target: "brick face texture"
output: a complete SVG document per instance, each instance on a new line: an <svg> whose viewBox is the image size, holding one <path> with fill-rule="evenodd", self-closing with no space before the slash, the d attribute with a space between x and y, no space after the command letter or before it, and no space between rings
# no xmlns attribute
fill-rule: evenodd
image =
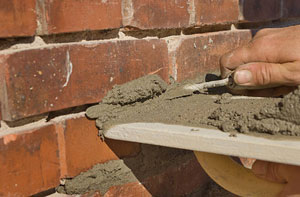
<svg viewBox="0 0 300 197"><path fill-rule="evenodd" d="M196 13L195 16L196 24L198 25L216 23L224 23L237 22L239 14L239 1L237 0L216 0L218 1L212 0L194 0L195 2L195 9Z"/></svg>
<svg viewBox="0 0 300 197"><path fill-rule="evenodd" d="M27 196L49 189L58 185L60 176L57 137L54 126L50 125L42 128L29 131L26 133L18 135L7 135L0 139L0 170L1 174L0 179L0 196Z"/></svg>
<svg viewBox="0 0 300 197"><path fill-rule="evenodd" d="M176 49L170 54L170 59L171 65L170 72L172 76L176 74L172 73L173 67L176 67L177 73L177 80L181 81L188 78L192 78L210 71L215 71L219 69L219 60L222 55L236 48L240 45L249 41L252 37L250 31L224 31L226 32L209 33L196 35L186 36L178 39L178 45Z"/></svg>
<svg viewBox="0 0 300 197"><path fill-rule="evenodd" d="M123 3L123 22L125 26L129 25L143 29L162 28L170 28L185 27L189 26L189 22L190 18L188 11L188 1L184 0L159 0L161 1L153 0L142 1L140 0L132 0L127 3Z"/></svg>
<svg viewBox="0 0 300 197"><path fill-rule="evenodd" d="M151 39L153 40L135 40L104 42L94 42L87 44L76 44L27 50L0 56L2 60L2 84L6 84L6 93L2 95L2 99L8 102L2 103L2 118L6 120L14 120L42 113L85 104L98 102L114 84L120 84L160 69L159 74L166 79L168 66L167 48L166 43L161 40Z"/></svg>
<svg viewBox="0 0 300 197"><path fill-rule="evenodd" d="M83 118L71 119L66 121L65 126L64 136L65 140L65 153L66 157L67 173L62 175L64 177L72 177L77 175L81 172L87 170L97 163L102 163L106 162L110 160L115 160L122 157L127 156L132 156L137 154L140 149L139 144L126 142L121 142L110 140L103 142L98 135L98 130L95 126L95 122L88 119L84 117Z"/></svg>
<svg viewBox="0 0 300 197"><path fill-rule="evenodd" d="M24 1L16 0L0 0L0 37L24 36L30 36L35 34L36 26L35 2L37 1L33 0L28 0Z"/></svg>
<svg viewBox="0 0 300 197"><path fill-rule="evenodd" d="M55 33L70 32L88 30L107 29L114 28L118 28L122 25L121 6L121 0L109 0L105 1L93 0L82 0L78 1L70 0L46 0L44 4L45 18L43 22L47 24L47 28L43 30L43 33L49 33L47 34Z"/></svg>
<svg viewBox="0 0 300 197"><path fill-rule="evenodd" d="M104 197L113 197L120 196L133 197L137 196L144 197L152 197L151 193L141 184L137 182L133 183L130 183L118 186L115 186L111 187L107 193L105 193Z"/></svg>

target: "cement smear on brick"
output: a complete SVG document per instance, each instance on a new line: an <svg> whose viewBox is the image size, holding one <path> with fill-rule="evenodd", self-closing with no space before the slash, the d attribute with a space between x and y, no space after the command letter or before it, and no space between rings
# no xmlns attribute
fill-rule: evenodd
<svg viewBox="0 0 300 197"><path fill-rule="evenodd" d="M71 194L83 194L90 191L99 191L104 192L108 190L112 185L122 185L129 182L133 182L138 181L134 175L128 167L124 163L122 160L116 160L114 161L110 161L106 163L102 164L95 165L92 169L77 176L70 180L65 181L64 186L58 188L58 192L62 193Z"/></svg>
<svg viewBox="0 0 300 197"><path fill-rule="evenodd" d="M147 184L147 180L151 180L154 176L166 173L168 171L195 160L193 152L189 151L150 145L141 145L141 151L136 157L128 157L121 160L110 161L103 164L98 164L86 172L83 172L79 175L71 179L66 179L64 184L63 184L57 188L58 193L75 194L83 194L88 192L99 191L103 196L111 187L139 181L141 182L145 182L145 188L149 187ZM160 193L160 196L169 196L167 191L155 191ZM167 178L164 182L168 181ZM150 189L151 187L151 181L150 182Z"/></svg>
<svg viewBox="0 0 300 197"><path fill-rule="evenodd" d="M202 94L194 94L183 90L183 84L174 84L167 87L164 85L159 85L159 93L153 94L157 88L156 82L163 83L155 76L149 75L118 87L117 91L113 90L104 98L102 103L92 107L87 110L88 117L97 119L96 123L100 130L100 132L111 127L112 125L133 122L157 122L193 126L218 128L226 132L257 133L265 133L275 135L285 135L296 136L300 135L300 90L298 89L286 96L282 99L278 98L250 99L240 98L226 94L221 96ZM113 96L117 94L121 96L122 103L119 102L120 99ZM137 86L141 90L145 87L145 91L136 91ZM139 97L139 92L142 92L141 97Z"/></svg>

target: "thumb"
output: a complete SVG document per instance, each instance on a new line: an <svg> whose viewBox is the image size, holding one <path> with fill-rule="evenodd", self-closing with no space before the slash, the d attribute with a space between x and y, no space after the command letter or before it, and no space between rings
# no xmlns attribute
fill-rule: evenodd
<svg viewBox="0 0 300 197"><path fill-rule="evenodd" d="M256 86L267 87L274 87L283 85L290 86L295 86L300 84L300 62L295 62L280 64L270 63L258 62L256 63L251 63L239 66L236 70L234 75L234 79L237 84L243 86Z"/></svg>

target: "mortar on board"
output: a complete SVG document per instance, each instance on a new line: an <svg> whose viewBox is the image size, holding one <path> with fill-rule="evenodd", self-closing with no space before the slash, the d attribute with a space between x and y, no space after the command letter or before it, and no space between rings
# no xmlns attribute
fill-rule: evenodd
<svg viewBox="0 0 300 197"><path fill-rule="evenodd" d="M168 85L158 75L147 75L147 76L137 79L122 85L115 86L99 104L91 107L86 112L87 116L96 120L96 124L99 129L99 134L102 136L104 130L115 124L135 122L157 122L209 128L217 128L223 131L247 133L265 133L275 135L287 135L296 136L300 135L300 104L300 90L298 89L283 98L270 98L254 99L250 97L241 97L233 96L228 93L220 95L196 94L183 88L187 82L179 83ZM200 82L200 79L191 82Z"/></svg>
<svg viewBox="0 0 300 197"><path fill-rule="evenodd" d="M228 139L227 135L216 129L205 129L205 127L219 128L224 131L249 133L258 132L273 134L298 136L300 131L298 119L300 110L295 106L299 104L299 89L281 99L275 98L256 99L244 97L237 97L227 94L218 97L210 95L189 93L183 92L185 84L175 84L168 86L156 76L149 75L113 89L108 95L116 95L111 99L106 99L101 103L88 109L87 115L92 118L97 118L97 125L106 136L113 139L123 140L193 150L200 164L211 177L219 184L235 194L242 196L276 196L285 185L265 181L256 177L251 171L238 165L228 157L213 153L250 157L292 164L300 165L300 157L293 157L300 149L300 142L278 141L271 140L245 135L228 135L237 137L237 139ZM147 84L147 88L143 89L143 84ZM126 98L131 102L122 102ZM274 151L281 156L273 155ZM108 104L106 100L111 100ZM196 126L197 131L193 130Z"/></svg>

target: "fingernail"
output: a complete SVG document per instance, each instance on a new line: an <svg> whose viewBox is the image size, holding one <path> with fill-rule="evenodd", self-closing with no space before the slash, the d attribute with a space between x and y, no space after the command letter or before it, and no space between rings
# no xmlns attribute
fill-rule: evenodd
<svg viewBox="0 0 300 197"><path fill-rule="evenodd" d="M234 75L234 79L236 83L241 85L244 84L251 82L252 78L252 73L250 71L246 70L239 70L241 71L237 71Z"/></svg>

